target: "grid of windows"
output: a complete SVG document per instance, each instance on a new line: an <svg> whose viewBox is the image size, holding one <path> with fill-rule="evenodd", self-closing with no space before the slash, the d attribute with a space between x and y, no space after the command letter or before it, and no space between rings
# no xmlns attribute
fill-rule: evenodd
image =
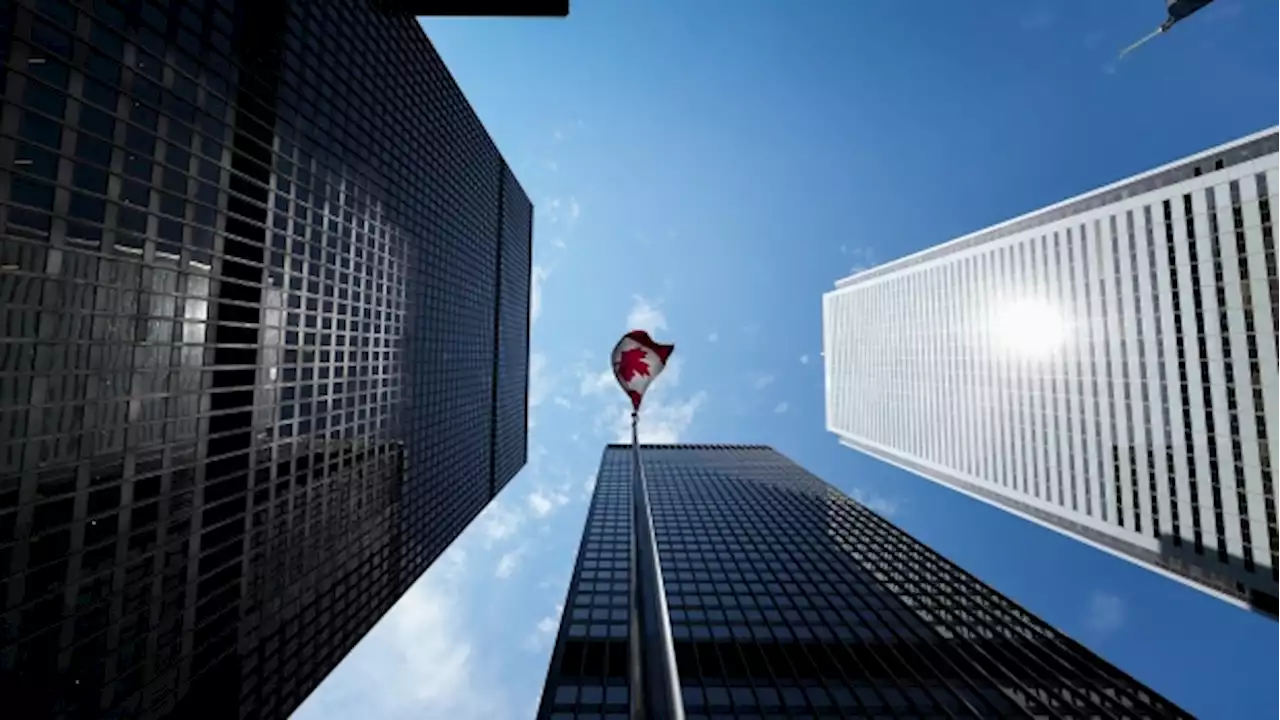
<svg viewBox="0 0 1280 720"><path fill-rule="evenodd" d="M760 446L657 445L642 447L685 710L691 720L718 717L978 717L1089 714L1146 717L1180 716L1178 709L871 512L769 448ZM625 658L626 553L630 497L630 446L614 445L606 449L539 715L544 718L626 717L624 673L609 683L599 674L614 664L581 665L581 658L617 647L617 658ZM580 598L600 590L602 572L618 590L618 609L600 613ZM616 687L616 703L601 701Z"/></svg>
<svg viewBox="0 0 1280 720"><path fill-rule="evenodd" d="M847 444L1274 617L1277 591L1273 445L1278 415L1275 341L1277 286L1272 207L1276 200L1276 132L1274 128L1047 210L849 278L823 298L829 428ZM1008 332L1034 335L1037 323L1061 325L1062 341L1026 352ZM1037 307L1042 317L1027 316L1022 327L999 327L1008 307ZM980 268L957 288L953 269Z"/></svg>
<svg viewBox="0 0 1280 720"><path fill-rule="evenodd" d="M23 0L0 4L4 99L0 122L0 391L0 688L10 704L34 716L284 716L294 709L525 462L531 204L415 20L377 12L360 0Z"/></svg>
<svg viewBox="0 0 1280 720"><path fill-rule="evenodd" d="M628 718L630 695L628 661L630 610L631 496L632 463L629 454L606 452L600 467L552 659L550 672L540 705L539 717L574 718L574 710L586 717Z"/></svg>

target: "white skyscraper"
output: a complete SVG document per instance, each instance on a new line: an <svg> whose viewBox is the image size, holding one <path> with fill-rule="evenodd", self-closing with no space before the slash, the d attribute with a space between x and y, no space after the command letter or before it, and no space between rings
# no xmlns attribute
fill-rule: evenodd
<svg viewBox="0 0 1280 720"><path fill-rule="evenodd" d="M843 444L1231 601L1276 616L1277 536L1274 477L1278 430L1277 341L1278 296L1273 213L1277 203L1277 128L1273 128L843 279L823 299L827 426Z"/></svg>

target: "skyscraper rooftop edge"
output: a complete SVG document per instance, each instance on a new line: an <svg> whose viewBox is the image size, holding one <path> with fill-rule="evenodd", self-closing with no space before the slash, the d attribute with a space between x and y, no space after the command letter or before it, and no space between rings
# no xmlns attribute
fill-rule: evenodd
<svg viewBox="0 0 1280 720"><path fill-rule="evenodd" d="M1160 166L1088 191L1051 205L1043 207L899 258L852 274L834 282L835 289L825 294L833 294L847 287L960 250L959 246L991 240L1042 225L1090 209L1102 206L1192 177L1199 162L1243 147L1249 151L1235 157L1224 158L1224 169L1275 151L1280 140L1280 125L1276 125L1167 163Z"/></svg>

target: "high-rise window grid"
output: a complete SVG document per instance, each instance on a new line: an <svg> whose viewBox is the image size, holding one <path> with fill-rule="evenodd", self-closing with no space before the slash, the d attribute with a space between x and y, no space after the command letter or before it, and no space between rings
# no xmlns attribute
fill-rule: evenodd
<svg viewBox="0 0 1280 720"><path fill-rule="evenodd" d="M892 462L921 467L925 475L1245 604L1275 614L1273 469L1277 387L1274 332L1275 258L1271 208L1275 201L1277 134L1268 131L852 277L824 298L829 427L844 441ZM1015 300L1040 300L1066 319L1066 343L1037 357L1000 345L991 329L1003 306ZM950 411L965 396L952 385L930 386L928 378L949 377L972 362L993 388L960 411L980 414L957 427ZM971 352L948 341L922 363L891 341L898 332L945 339L966 331ZM980 272L962 289L934 280L973 263ZM884 306L913 320L904 332L888 326L894 316L876 310ZM942 302L950 314L939 318L916 316L916 311ZM910 430L876 422L885 415L908 418ZM969 292L983 297L975 309L965 298Z"/></svg>
<svg viewBox="0 0 1280 720"><path fill-rule="evenodd" d="M21 0L0 6L5 64L0 150L0 251L0 353L0 565L4 570L0 679L23 688L34 714L116 712L138 718L193 711L273 717L290 712L519 468L525 459L530 204L414 19L381 14L359 0L269 2L132 0Z"/></svg>
<svg viewBox="0 0 1280 720"><path fill-rule="evenodd" d="M1178 710L874 514L766 446L675 445L642 448L685 708L691 720L715 717L930 717L956 714L985 717L1081 712L1153 717L1179 714ZM625 677L599 677L613 662L582 665L581 657L612 658L617 640L602 632L592 639L587 608L571 613L585 593L598 591L603 538L616 537L611 582L624 566L632 448L615 444L606 448L539 714L557 720L625 714ZM601 704L613 687L619 704ZM625 657L625 634L616 656Z"/></svg>

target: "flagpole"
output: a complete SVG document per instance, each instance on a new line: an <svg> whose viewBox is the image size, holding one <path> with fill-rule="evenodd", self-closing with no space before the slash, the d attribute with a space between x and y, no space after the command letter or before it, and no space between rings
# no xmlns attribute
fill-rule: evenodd
<svg viewBox="0 0 1280 720"><path fill-rule="evenodd" d="M633 489L632 545L633 549L631 626L631 713L633 720L685 720L670 621L648 494L638 438L638 408L632 411Z"/></svg>

